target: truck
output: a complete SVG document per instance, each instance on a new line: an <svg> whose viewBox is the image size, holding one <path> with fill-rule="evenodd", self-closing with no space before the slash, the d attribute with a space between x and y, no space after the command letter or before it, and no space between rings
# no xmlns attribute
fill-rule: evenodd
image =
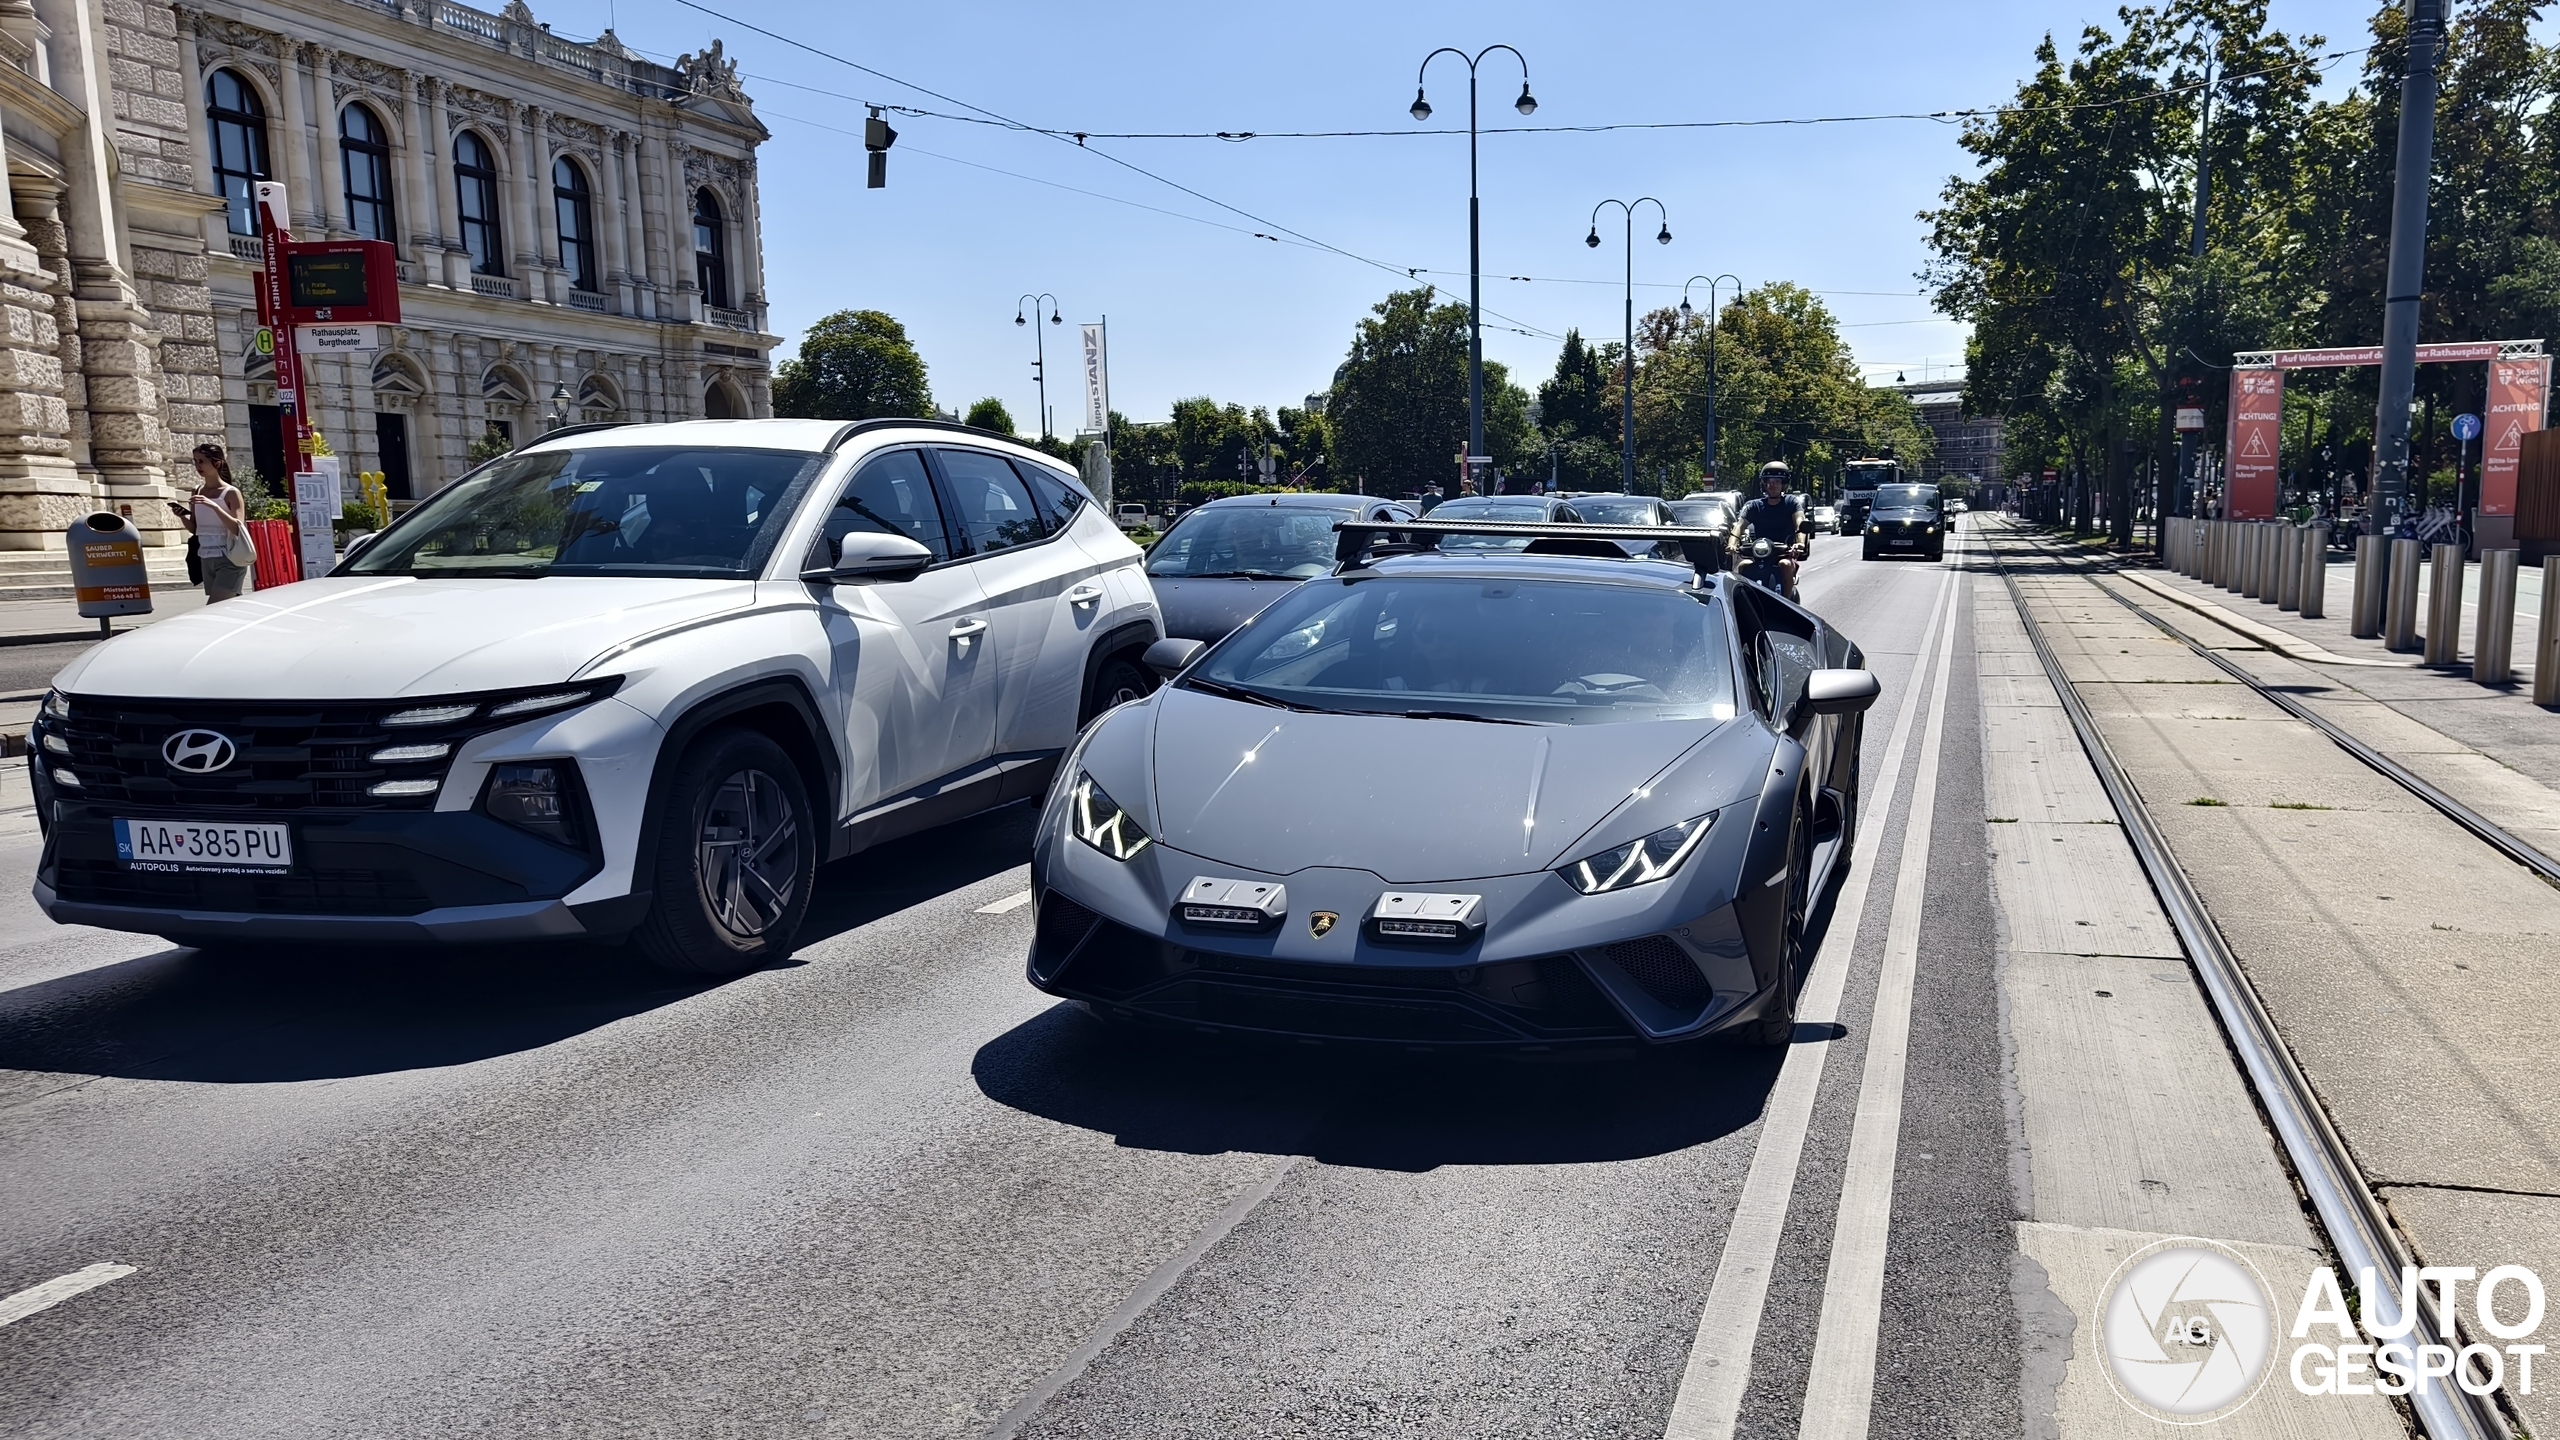
<svg viewBox="0 0 2560 1440"><path fill-rule="evenodd" d="M1880 485L1904 483L1903 466L1896 460L1870 457L1847 462L1843 467L1841 489L1838 504L1838 533L1845 535L1863 534L1876 489Z"/></svg>

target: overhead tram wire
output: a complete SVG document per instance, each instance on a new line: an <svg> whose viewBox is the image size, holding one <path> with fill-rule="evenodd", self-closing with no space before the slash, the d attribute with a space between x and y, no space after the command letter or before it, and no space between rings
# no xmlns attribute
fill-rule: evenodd
<svg viewBox="0 0 2560 1440"><path fill-rule="evenodd" d="M951 95L903 79L692 0L676 0L681 5L829 61L988 117L986 122L1025 132L1045 135L1217 207L1322 250L1390 274L1412 278L1420 273L1415 267L1402 267L1351 251L1219 199L1062 133L1041 129ZM1514 325L1527 326L1528 322L1489 310L1485 312ZM1562 338L1540 332L1541 338Z"/></svg>
<svg viewBox="0 0 2560 1440"><path fill-rule="evenodd" d="M2329 68L2342 60L2366 53L2373 47L2356 47L2312 55L2251 71L2226 73L2211 80L2192 81L2117 99L2034 105L2006 105L1919 112L1884 112L1844 115L1584 124L1511 125L1485 128L1485 134L1590 134L1626 131L1773 128L1912 121L1947 123L2005 115L2118 109L2147 104L2213 87L2302 68ZM872 100L772 76L750 74L749 78L918 118L928 118L1006 129L1068 141L1088 150L1090 140L1212 140L1236 144L1258 139L1341 139L1463 135L1465 130L1442 127L1392 130L1119 132L1030 125L908 82L686 0L677 2L907 88L980 112L976 114L956 114ZM1140 168L1106 154L1117 163Z"/></svg>
<svg viewBox="0 0 2560 1440"><path fill-rule="evenodd" d="M1322 246L1100 192L967 159L902 145L901 152L978 170L1260 240L1317 253L1331 253ZM758 113L764 117L858 138L860 132L769 109L760 109ZM1560 335L1513 324L1490 327L1528 338L1560 341ZM1425 268L1406 272L1411 275L1445 274L1449 272Z"/></svg>

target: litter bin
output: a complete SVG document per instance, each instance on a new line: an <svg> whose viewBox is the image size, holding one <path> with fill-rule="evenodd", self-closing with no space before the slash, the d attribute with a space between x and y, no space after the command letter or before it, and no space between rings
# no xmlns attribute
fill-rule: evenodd
<svg viewBox="0 0 2560 1440"><path fill-rule="evenodd" d="M64 528L68 556L79 616L98 619L101 634L110 632L112 616L151 613L153 606L140 534L131 521L117 513L101 511L86 516Z"/></svg>

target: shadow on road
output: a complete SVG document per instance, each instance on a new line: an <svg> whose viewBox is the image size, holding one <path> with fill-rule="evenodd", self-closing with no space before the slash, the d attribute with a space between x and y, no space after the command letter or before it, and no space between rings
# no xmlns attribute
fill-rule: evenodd
<svg viewBox="0 0 2560 1440"><path fill-rule="evenodd" d="M1568 1064L1443 1053L1430 1055L1137 1034L1102 1024L1072 1005L1059 1005L981 1047L972 1072L983 1094L1017 1110L1116 1137L1123 1146L1197 1154L1237 1151L1309 1155L1328 1164L1416 1172L1447 1164L1537 1164L1623 1160L1687 1149L1743 1127L1758 1116L1781 1054L1704 1044L1667 1052L1624 1052Z"/></svg>
<svg viewBox="0 0 2560 1440"><path fill-rule="evenodd" d="M560 943L427 949L342 947L260 958L173 949L0 993L0 1069L216 1083L271 1083L336 1078L463 1064L544 1046L691 997L713 986L657 974L634 947ZM1018 805L821 869L800 942L805 947L1024 863L1036 814Z"/></svg>

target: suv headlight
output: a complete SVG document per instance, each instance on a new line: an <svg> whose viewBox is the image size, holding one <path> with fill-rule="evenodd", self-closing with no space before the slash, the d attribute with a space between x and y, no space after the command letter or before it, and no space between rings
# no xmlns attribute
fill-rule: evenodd
<svg viewBox="0 0 2560 1440"><path fill-rule="evenodd" d="M1668 878L1689 856L1709 830L1712 814L1680 823L1564 866L1558 873L1579 892L1587 895L1606 893Z"/></svg>
<svg viewBox="0 0 2560 1440"><path fill-rule="evenodd" d="M1076 838L1114 861L1128 861L1152 842L1137 822L1086 773L1080 771L1069 795L1068 822Z"/></svg>

